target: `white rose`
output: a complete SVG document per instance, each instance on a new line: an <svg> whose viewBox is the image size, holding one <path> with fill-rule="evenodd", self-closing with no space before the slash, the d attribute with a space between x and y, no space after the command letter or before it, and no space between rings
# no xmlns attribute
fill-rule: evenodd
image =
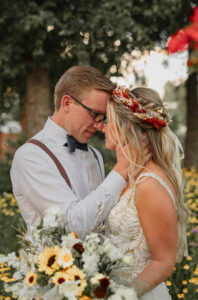
<svg viewBox="0 0 198 300"><path fill-rule="evenodd" d="M44 215L43 221L43 225L45 228L52 227L57 227L62 220L63 218L64 212L61 208L60 206L54 206L45 210Z"/></svg>
<svg viewBox="0 0 198 300"><path fill-rule="evenodd" d="M120 250L113 245L112 244L107 254L111 261L116 261L121 259L123 255L124 254L120 251L122 250Z"/></svg>
<svg viewBox="0 0 198 300"><path fill-rule="evenodd" d="M122 260L125 264L130 265L134 264L133 263L133 255L132 254L128 254L124 256L123 256Z"/></svg>
<svg viewBox="0 0 198 300"><path fill-rule="evenodd" d="M89 275L90 275L94 274L98 272L98 268L99 256L97 254L93 254L91 255L83 253L82 259L84 263L84 264L83 268L85 272Z"/></svg>
<svg viewBox="0 0 198 300"><path fill-rule="evenodd" d="M121 287L117 289L116 290L116 294L118 294L122 297L124 297L124 299L129 300L138 300L135 290L132 288Z"/></svg>
<svg viewBox="0 0 198 300"><path fill-rule="evenodd" d="M111 244L108 244L104 246L104 250L103 251L104 253L108 253L109 252L111 248Z"/></svg>
<svg viewBox="0 0 198 300"><path fill-rule="evenodd" d="M95 276L90 279L91 283L93 284L97 284L100 282L98 281L106 277L105 276L105 275L101 273L96 274Z"/></svg>
<svg viewBox="0 0 198 300"><path fill-rule="evenodd" d="M65 248L72 249L73 245L77 243L82 242L80 240L75 238L73 234L69 234L68 236L62 236L61 241L62 239L62 244L61 242L62 248Z"/></svg>
<svg viewBox="0 0 198 300"><path fill-rule="evenodd" d="M75 300L77 299L76 296L78 293L78 286L79 282L78 280L76 281L67 281L63 283L59 286L59 293L64 296L69 300Z"/></svg>

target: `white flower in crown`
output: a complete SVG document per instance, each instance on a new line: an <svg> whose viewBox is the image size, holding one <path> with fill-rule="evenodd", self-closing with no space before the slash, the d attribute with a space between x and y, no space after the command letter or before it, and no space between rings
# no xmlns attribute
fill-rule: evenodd
<svg viewBox="0 0 198 300"><path fill-rule="evenodd" d="M74 259L70 250L68 249L64 249L59 252L57 260L58 264L64 268L66 268L70 267L73 263Z"/></svg>
<svg viewBox="0 0 198 300"><path fill-rule="evenodd" d="M64 214L64 212L61 208L60 206L54 206L45 210L44 214L43 223L43 227L47 228L52 227L56 227L60 225L60 222L62 222Z"/></svg>

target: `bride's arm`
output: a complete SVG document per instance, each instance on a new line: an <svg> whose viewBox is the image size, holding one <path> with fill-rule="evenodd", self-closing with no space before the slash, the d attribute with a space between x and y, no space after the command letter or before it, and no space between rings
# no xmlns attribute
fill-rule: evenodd
<svg viewBox="0 0 198 300"><path fill-rule="evenodd" d="M176 259L177 243L177 220L176 211L172 200L168 192L155 180L151 178L147 178L136 188L135 201L139 219L145 235L152 257L152 261L137 277L134 282L134 286L137 290L138 294L141 295L152 289L166 279L173 271Z"/></svg>

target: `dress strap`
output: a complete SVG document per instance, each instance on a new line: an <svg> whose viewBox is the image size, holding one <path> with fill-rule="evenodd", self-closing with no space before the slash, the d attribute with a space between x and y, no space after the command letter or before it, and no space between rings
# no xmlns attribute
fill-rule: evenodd
<svg viewBox="0 0 198 300"><path fill-rule="evenodd" d="M142 180L140 181L141 178L146 177L151 177L155 179L166 189L170 196L175 206L176 206L175 201L174 195L173 194L170 188L164 180L160 177L154 173L150 173L149 172L145 173L141 173L138 177L136 181L136 184L142 181Z"/></svg>

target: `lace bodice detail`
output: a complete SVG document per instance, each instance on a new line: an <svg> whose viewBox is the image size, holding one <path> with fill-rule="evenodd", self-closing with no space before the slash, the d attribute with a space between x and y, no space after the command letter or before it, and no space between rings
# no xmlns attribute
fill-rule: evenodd
<svg viewBox="0 0 198 300"><path fill-rule="evenodd" d="M114 235L113 236L113 242L126 253L127 252L132 252L134 257L134 263L132 268L132 273L128 271L126 267L123 267L123 272L118 272L123 274L121 275L126 277L129 272L130 279L134 278L151 262L152 258L143 230L140 224L134 200L135 191L135 187L137 183L141 182L146 177L153 177L163 185L170 195L174 203L175 203L174 197L170 189L164 181L160 177L155 174L151 173L142 173L138 178L135 183L134 187L126 191L121 197L118 203L114 206L109 215L108 221L109 225L110 234Z"/></svg>

